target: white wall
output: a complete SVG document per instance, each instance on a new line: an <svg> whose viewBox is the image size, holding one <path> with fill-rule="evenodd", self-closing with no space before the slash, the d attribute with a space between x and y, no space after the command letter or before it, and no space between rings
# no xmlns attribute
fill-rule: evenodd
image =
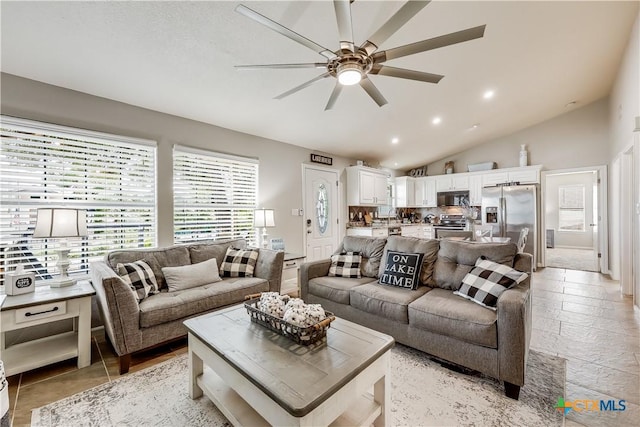
<svg viewBox="0 0 640 427"><path fill-rule="evenodd" d="M302 163L309 162L311 150L203 123L145 109L3 73L1 77L1 112L6 115L121 135L150 139L158 142L158 246L167 246L173 244L172 146L178 144L237 155L259 158L259 206L276 209L276 228L268 230L270 237L284 237L287 252L304 253L303 240L303 217L290 215L292 208L302 209ZM334 168L338 170L345 186L343 168L351 163L346 159L334 156ZM341 223L346 224L346 200L341 200Z"/></svg>
<svg viewBox="0 0 640 427"><path fill-rule="evenodd" d="M635 127L635 118L640 116L640 12L639 12L632 30L630 38L620 65L619 71L610 95L610 145L609 158L613 159L626 148L633 143L633 131Z"/></svg>
<svg viewBox="0 0 640 427"><path fill-rule="evenodd" d="M455 172L467 172L467 164L492 161L497 162L499 168L518 167L520 145L526 144L530 165L543 165L543 170L565 169L588 166L597 166L607 164L609 153L608 99L602 99L595 102L512 134L486 143L430 164L427 169L430 176L441 174L447 161L455 161Z"/></svg>

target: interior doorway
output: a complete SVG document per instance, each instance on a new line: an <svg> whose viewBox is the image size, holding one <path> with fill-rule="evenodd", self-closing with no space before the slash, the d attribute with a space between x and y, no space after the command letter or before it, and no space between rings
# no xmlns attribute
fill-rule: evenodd
<svg viewBox="0 0 640 427"><path fill-rule="evenodd" d="M603 237L607 232L603 230L605 207L604 181L606 174L606 166L583 168L543 172L544 180L543 201L544 211L542 240L543 266L597 272L607 270L604 264Z"/></svg>

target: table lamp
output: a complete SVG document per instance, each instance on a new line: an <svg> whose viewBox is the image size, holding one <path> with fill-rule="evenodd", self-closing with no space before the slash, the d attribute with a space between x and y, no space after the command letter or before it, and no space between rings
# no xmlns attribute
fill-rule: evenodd
<svg viewBox="0 0 640 427"><path fill-rule="evenodd" d="M61 247L57 250L58 256L56 265L60 272L60 277L49 282L51 287L61 287L73 285L77 281L68 277L68 270L70 263L68 257L70 250L67 244L67 238L87 236L86 210L69 208L38 208L37 213L36 224L33 236L34 238L55 239L61 239Z"/></svg>
<svg viewBox="0 0 640 427"><path fill-rule="evenodd" d="M266 249L268 246L268 240L267 227L275 227L274 213L274 209L254 209L254 228L262 228L262 247Z"/></svg>

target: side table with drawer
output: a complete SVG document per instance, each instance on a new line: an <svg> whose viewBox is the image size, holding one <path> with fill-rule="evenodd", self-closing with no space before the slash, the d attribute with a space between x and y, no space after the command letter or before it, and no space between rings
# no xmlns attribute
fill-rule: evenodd
<svg viewBox="0 0 640 427"><path fill-rule="evenodd" d="M297 294L294 296L299 296L299 287L298 274L300 265L304 262L305 256L303 255L285 252L281 284L281 294Z"/></svg>
<svg viewBox="0 0 640 427"><path fill-rule="evenodd" d="M91 296L96 293L89 281L80 281L76 285L60 288L52 288L45 285L36 286L35 291L27 294L7 296L0 307L0 354L5 366L6 375L9 376L71 358L78 357L77 367L81 368L91 365ZM69 318L73 319L73 330L58 334L44 337L6 347L5 338L6 332L44 324Z"/></svg>

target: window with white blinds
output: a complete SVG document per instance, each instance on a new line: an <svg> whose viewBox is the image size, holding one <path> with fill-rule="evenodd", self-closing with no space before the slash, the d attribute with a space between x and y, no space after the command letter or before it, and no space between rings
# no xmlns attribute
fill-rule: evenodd
<svg viewBox="0 0 640 427"><path fill-rule="evenodd" d="M211 239L246 238L249 242L254 241L255 233L253 226L253 212L257 204L258 178L258 160L228 155L176 145L173 152L174 220L174 243L180 243Z"/></svg>
<svg viewBox="0 0 640 427"><path fill-rule="evenodd" d="M156 142L101 133L1 116L0 173L0 284L4 284L5 273L22 263L28 271L36 271L36 279L47 279L58 273L55 268L56 250L62 242L58 239L36 239L32 237L38 207L63 207L87 209L88 237L65 239L71 249L69 274L88 272L89 261L100 258L108 251L120 248L156 246Z"/></svg>

